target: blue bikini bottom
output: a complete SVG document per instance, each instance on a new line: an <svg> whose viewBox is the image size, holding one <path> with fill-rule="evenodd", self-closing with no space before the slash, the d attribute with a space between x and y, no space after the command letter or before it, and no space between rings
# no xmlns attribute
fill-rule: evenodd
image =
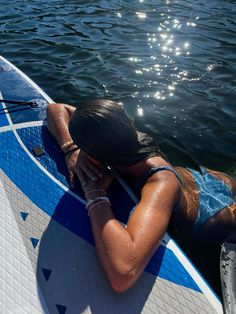
<svg viewBox="0 0 236 314"><path fill-rule="evenodd" d="M221 210L226 207L230 206L234 202L234 198L232 193L228 186L222 181L210 174L204 167L200 167L201 171L200 172L187 168L193 176L197 185L198 191L198 195L199 207L197 219L195 220L192 232L192 236L196 236L203 224Z"/></svg>

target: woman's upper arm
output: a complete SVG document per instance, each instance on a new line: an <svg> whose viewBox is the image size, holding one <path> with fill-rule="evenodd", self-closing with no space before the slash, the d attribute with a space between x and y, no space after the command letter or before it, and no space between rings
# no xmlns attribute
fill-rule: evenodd
<svg viewBox="0 0 236 314"><path fill-rule="evenodd" d="M178 181L173 173L167 173L162 176L164 179L153 180L149 180L142 189L141 199L130 218L126 229L131 235L135 249L136 257L136 270L139 272L143 270L156 249L160 243L167 229L171 217L172 209L178 201L180 193L180 187Z"/></svg>

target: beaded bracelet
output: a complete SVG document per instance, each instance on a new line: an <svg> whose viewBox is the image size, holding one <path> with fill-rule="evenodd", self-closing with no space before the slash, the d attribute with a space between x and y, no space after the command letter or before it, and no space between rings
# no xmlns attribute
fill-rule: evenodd
<svg viewBox="0 0 236 314"><path fill-rule="evenodd" d="M110 201L108 200L109 201L102 200L100 201L99 201L92 205L88 210L88 216L90 217L91 210L97 205L102 203L106 203L110 205Z"/></svg>
<svg viewBox="0 0 236 314"><path fill-rule="evenodd" d="M72 140L70 140L68 141L61 146L61 150L64 154L66 151L66 149L75 144L74 143Z"/></svg>
<svg viewBox="0 0 236 314"><path fill-rule="evenodd" d="M108 197L104 196L99 196L94 199L88 199L86 205L86 209L90 208L88 207L91 206L93 204L98 202L99 201L104 201L110 204L110 201Z"/></svg>

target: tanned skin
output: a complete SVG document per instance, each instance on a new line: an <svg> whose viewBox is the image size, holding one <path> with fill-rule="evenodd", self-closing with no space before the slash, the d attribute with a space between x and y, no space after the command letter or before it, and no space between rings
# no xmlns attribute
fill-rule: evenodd
<svg viewBox="0 0 236 314"><path fill-rule="evenodd" d="M181 184L175 174L169 171L163 171L153 174L146 182L139 192L141 196L136 208L125 228L115 217L109 204L105 202L95 205L90 213L90 218L98 256L113 289L118 292L122 292L134 285L163 238L171 219L178 228L190 233L198 212L198 192L194 179L189 171L183 168L175 168L183 179ZM93 191L100 189L106 191L113 180L113 175L106 173L98 161L93 159L80 149L66 155L66 162L70 177L71 186L74 187L76 175L81 184L87 198L93 199L105 194L101 191ZM224 208L204 223L200 233L199 238L221 241L226 237L229 231L236 230L236 203L234 202L230 207ZM55 138L60 146L71 140L68 128L69 120L75 110L72 106L64 104L49 104L47 111L47 117L48 129ZM132 187L132 183L137 182L153 167L166 166L172 166L161 157L153 157L128 167L118 167L116 170L124 174ZM225 174L209 170L212 174L226 183L236 196L236 186L232 179ZM179 201L179 206L176 212L172 214L172 209Z"/></svg>

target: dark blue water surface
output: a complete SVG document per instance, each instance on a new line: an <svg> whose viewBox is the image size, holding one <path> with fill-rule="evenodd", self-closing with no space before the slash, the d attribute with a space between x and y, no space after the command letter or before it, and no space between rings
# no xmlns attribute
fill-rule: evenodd
<svg viewBox="0 0 236 314"><path fill-rule="evenodd" d="M236 42L236 1L218 0L207 1L203 0L188 1L182 0L153 0L127 1L117 0L77 1L73 0L59 1L20 0L0 3L0 53L14 63L40 85L55 101L78 104L81 100L100 97L112 98L120 102L134 119L138 127L154 136L162 149L174 165L189 166L195 162L236 175Z"/></svg>
<svg viewBox="0 0 236 314"><path fill-rule="evenodd" d="M236 108L236 1L212 0L209 4L206 0L189 1L177 0L155 1L148 0L138 1L105 0L95 1L54 1L21 0L1 3L0 40L0 53L18 66L30 76L56 101L78 104L82 99L102 97L109 97L121 102L140 128L154 135L163 150L175 165L188 165L194 160L204 165L232 173L236 171L236 128L235 124Z"/></svg>

